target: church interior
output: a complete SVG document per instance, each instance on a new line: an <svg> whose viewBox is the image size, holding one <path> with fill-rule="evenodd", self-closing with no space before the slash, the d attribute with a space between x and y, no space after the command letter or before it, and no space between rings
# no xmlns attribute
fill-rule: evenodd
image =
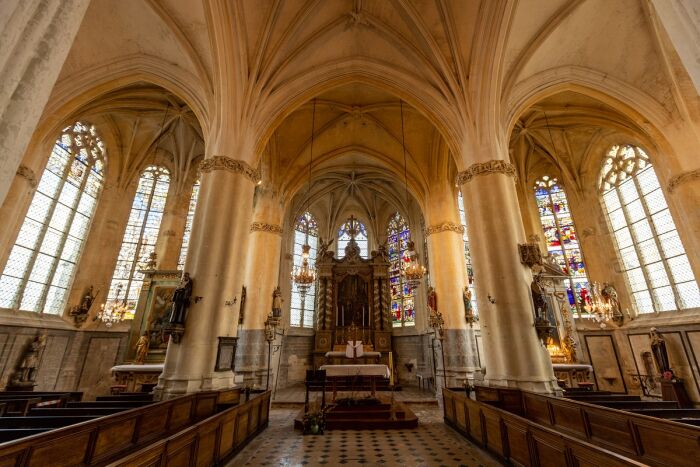
<svg viewBox="0 0 700 467"><path fill-rule="evenodd" d="M0 11L0 335L0 464L5 465L622 465L693 465L700 453L700 2L691 0L5 0Z"/></svg>

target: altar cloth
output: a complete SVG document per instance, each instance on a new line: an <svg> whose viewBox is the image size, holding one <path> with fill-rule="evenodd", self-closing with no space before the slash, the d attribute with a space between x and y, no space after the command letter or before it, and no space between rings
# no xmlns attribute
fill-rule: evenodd
<svg viewBox="0 0 700 467"><path fill-rule="evenodd" d="M325 370L328 377L347 376L380 376L388 379L390 376L390 372L388 366L383 364L357 364L355 365L324 365L320 367L321 370Z"/></svg>
<svg viewBox="0 0 700 467"><path fill-rule="evenodd" d="M165 365L161 363L159 364L127 364L117 365L111 368L112 374L119 372L148 373L154 373L156 372L161 373Z"/></svg>

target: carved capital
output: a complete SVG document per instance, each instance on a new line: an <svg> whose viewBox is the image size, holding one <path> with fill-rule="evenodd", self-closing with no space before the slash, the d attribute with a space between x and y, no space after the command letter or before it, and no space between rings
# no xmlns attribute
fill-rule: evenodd
<svg viewBox="0 0 700 467"><path fill-rule="evenodd" d="M32 188L36 188L38 184L37 178L33 170L28 167L24 165L20 165L15 173L19 176L26 179L29 184Z"/></svg>
<svg viewBox="0 0 700 467"><path fill-rule="evenodd" d="M259 231L272 233L282 235L283 231L282 227L278 225L270 224L259 222L253 222L250 227L250 232Z"/></svg>
<svg viewBox="0 0 700 467"><path fill-rule="evenodd" d="M223 156L213 156L202 161L199 165L199 171L202 173L207 173L218 170L225 170L233 173L240 174L244 176L255 183L257 183L260 179L260 175L259 171L255 169L245 162L240 160L236 160Z"/></svg>
<svg viewBox="0 0 700 467"><path fill-rule="evenodd" d="M462 235L464 232L464 226L456 223L446 221L439 224L428 226L425 230L425 236L427 237L433 234L438 233L449 231Z"/></svg>
<svg viewBox="0 0 700 467"><path fill-rule="evenodd" d="M457 185L461 185L467 183L477 176L496 174L503 174L517 180L516 168L510 162L503 160L492 160L487 162L473 164L464 171L458 173L456 180Z"/></svg>
<svg viewBox="0 0 700 467"><path fill-rule="evenodd" d="M671 193L680 185L687 182L694 180L700 179L700 169L694 169L696 170L687 171L673 177L672 177L668 183L668 192Z"/></svg>

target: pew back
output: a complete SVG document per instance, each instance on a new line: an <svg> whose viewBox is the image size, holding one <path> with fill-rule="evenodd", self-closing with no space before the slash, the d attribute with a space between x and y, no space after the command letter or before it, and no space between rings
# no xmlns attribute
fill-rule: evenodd
<svg viewBox="0 0 700 467"><path fill-rule="evenodd" d="M0 466L92 465L106 463L148 443L172 434L215 413L218 391L207 391L184 396L143 407L133 409L44 433L0 445ZM33 409L53 411L76 411L81 409ZM55 412L45 414L63 415Z"/></svg>

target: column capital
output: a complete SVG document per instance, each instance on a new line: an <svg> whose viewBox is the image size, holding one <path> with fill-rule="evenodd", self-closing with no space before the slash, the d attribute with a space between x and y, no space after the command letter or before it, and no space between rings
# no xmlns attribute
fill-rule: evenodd
<svg viewBox="0 0 700 467"><path fill-rule="evenodd" d="M282 235L283 231L282 227L278 225L261 222L253 222L250 227L250 232L254 232L257 231L273 233L278 235Z"/></svg>
<svg viewBox="0 0 700 467"><path fill-rule="evenodd" d="M485 162L475 163L462 172L459 172L456 178L456 184L461 185L469 182L474 178L478 176L494 174L502 174L511 177L515 180L517 180L517 174L514 165L505 160L492 160Z"/></svg>
<svg viewBox="0 0 700 467"><path fill-rule="evenodd" d="M207 173L219 170L225 170L233 173L240 174L244 176L256 184L260 179L260 172L252 167L247 163L241 160L237 160L224 156L213 156L203 160L199 165L199 171L202 173Z"/></svg>
<svg viewBox="0 0 700 467"><path fill-rule="evenodd" d="M441 223L428 226L425 230L425 236L427 237L433 234L449 231L462 235L464 232L464 226L453 222L446 221Z"/></svg>

